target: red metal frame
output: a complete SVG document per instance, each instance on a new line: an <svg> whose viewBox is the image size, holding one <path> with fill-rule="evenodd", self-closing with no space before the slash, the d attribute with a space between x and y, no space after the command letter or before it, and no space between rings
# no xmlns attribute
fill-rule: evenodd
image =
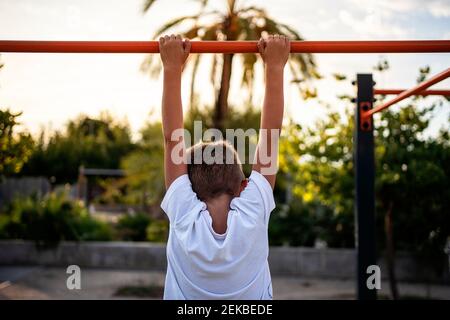
<svg viewBox="0 0 450 320"><path fill-rule="evenodd" d="M426 89L431 86L449 77L450 77L450 67L444 71L423 82L416 86L400 93L397 97L374 108L366 111L362 111L362 121L368 118L374 114L383 110L391 106L396 103L401 101L413 95L419 94Z"/></svg>
<svg viewBox="0 0 450 320"><path fill-rule="evenodd" d="M426 96L433 95L450 96L450 90L447 90L439 89L437 90L425 90L417 93L414 95ZM374 95L396 95L400 94L405 91L407 90L405 89L374 89Z"/></svg>
<svg viewBox="0 0 450 320"><path fill-rule="evenodd" d="M399 41L291 41L291 53L416 53L439 52L450 52L450 40L403 40ZM159 45L157 41L32 41L0 40L0 52L26 52L71 53L159 53ZM192 41L191 53L257 53L257 41Z"/></svg>

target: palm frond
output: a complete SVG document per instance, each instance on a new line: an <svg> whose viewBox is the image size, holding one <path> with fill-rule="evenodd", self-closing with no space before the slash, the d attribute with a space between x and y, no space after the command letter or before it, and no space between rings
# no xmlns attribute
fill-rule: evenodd
<svg viewBox="0 0 450 320"><path fill-rule="evenodd" d="M290 36L291 39L296 40L304 40L304 38L295 30L291 27L285 24L279 24L280 29L284 29L286 31L282 33L287 34L285 35Z"/></svg>
<svg viewBox="0 0 450 320"><path fill-rule="evenodd" d="M167 23L158 29L154 34L153 38L155 38L159 36L172 28L177 25L187 20L197 20L199 17L198 13L197 15L187 16L183 16L172 20Z"/></svg>
<svg viewBox="0 0 450 320"><path fill-rule="evenodd" d="M313 54L308 54L302 53L304 54L296 54L292 55L293 59L301 66L302 73L306 76L310 78L315 78L319 79L323 77L317 72L316 65ZM305 39L295 30L291 27L285 24L281 24L279 25L284 32L284 34L287 34L290 38L294 40L299 40L301 41Z"/></svg>
<svg viewBox="0 0 450 320"><path fill-rule="evenodd" d="M141 64L140 69L143 72L148 72L152 78L157 78L159 75L162 68L161 65L158 55L147 55L144 60Z"/></svg>
<svg viewBox="0 0 450 320"><path fill-rule="evenodd" d="M195 55L193 65L191 78L190 97L190 105L192 108L193 104L195 95L195 83L197 72L198 67L200 62L200 59L201 55Z"/></svg>
<svg viewBox="0 0 450 320"><path fill-rule="evenodd" d="M347 76L345 74L333 73L332 75L336 81L342 81L347 79Z"/></svg>
<svg viewBox="0 0 450 320"><path fill-rule="evenodd" d="M196 0L197 3L198 1L201 5L201 9L204 9L207 5L209 1L207 0Z"/></svg>
<svg viewBox="0 0 450 320"><path fill-rule="evenodd" d="M210 41L215 40L217 40L217 36L220 31L221 33L222 27L222 22L218 22L220 23L216 23L209 26L204 29L204 35L202 36L202 40Z"/></svg>
<svg viewBox="0 0 450 320"><path fill-rule="evenodd" d="M236 0L229 0L227 1L229 13L231 13L235 12Z"/></svg>
<svg viewBox="0 0 450 320"><path fill-rule="evenodd" d="M198 37L198 33L201 28L197 26L193 26L192 28L184 32L183 35L184 38L193 39L197 38Z"/></svg>
<svg viewBox="0 0 450 320"><path fill-rule="evenodd" d="M291 83L295 84L299 90L299 92L303 99L308 99L313 98L317 96L317 89L311 84L309 80L301 77L294 61L290 60L289 63L289 67L293 77L293 80L291 80ZM302 74L304 75L303 71Z"/></svg>
<svg viewBox="0 0 450 320"><path fill-rule="evenodd" d="M147 12L154 3L157 0L145 0L144 4L142 9L144 13Z"/></svg>
<svg viewBox="0 0 450 320"><path fill-rule="evenodd" d="M311 54L291 54L291 61L293 61L297 64L300 69L301 73L307 78L315 78L319 76L316 70L315 60ZM294 40L303 40L299 33L290 27L284 24L280 24L270 18L264 17L265 23L264 30L272 34L276 33L285 35Z"/></svg>
<svg viewBox="0 0 450 320"><path fill-rule="evenodd" d="M240 14L245 13L247 13L251 12L256 13L260 16L265 16L267 15L265 10L264 9L253 6L249 6L249 7L244 8L240 10L239 11Z"/></svg>
<svg viewBox="0 0 450 320"><path fill-rule="evenodd" d="M290 70L290 71L292 74L293 80L292 78L291 83L295 84L299 90L299 92L303 97L302 91L302 87L301 85L304 81L304 79L300 77L300 76L297 69L292 61L290 60L288 63Z"/></svg>
<svg viewBox="0 0 450 320"><path fill-rule="evenodd" d="M210 76L210 80L214 89L215 90L216 90L216 86L217 70L218 60L218 56L217 54L213 54L212 61L211 71Z"/></svg>
<svg viewBox="0 0 450 320"><path fill-rule="evenodd" d="M257 61L257 57L259 57L255 54L251 53L252 54L244 54L243 57L243 70L242 85L248 89L248 101L250 104L253 98L253 86L255 75L254 70L255 72L255 64Z"/></svg>
<svg viewBox="0 0 450 320"><path fill-rule="evenodd" d="M242 84L246 86L247 86L250 90L253 84L254 74L254 67L257 60L257 56L256 55L251 53L252 54L243 54L243 71Z"/></svg>
<svg viewBox="0 0 450 320"><path fill-rule="evenodd" d="M240 29L238 33L239 34L239 38L243 40L256 40L260 38L262 34L258 33L259 30L255 28L255 25L251 22L252 18L239 17L238 21L239 23Z"/></svg>

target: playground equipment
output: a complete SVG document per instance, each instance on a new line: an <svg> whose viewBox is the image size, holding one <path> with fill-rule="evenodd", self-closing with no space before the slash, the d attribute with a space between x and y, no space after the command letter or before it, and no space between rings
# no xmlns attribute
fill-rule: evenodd
<svg viewBox="0 0 450 320"><path fill-rule="evenodd" d="M366 281L368 277L367 268L372 265L376 265L375 212L375 178L374 155L373 115L413 95L439 95L450 96L450 90L425 90L431 86L450 77L450 67L437 75L408 90L390 89L375 89L372 74L357 74L356 84L357 88L355 117L354 152L356 192L355 203L355 246L357 250L357 291L358 299L368 300L376 298L376 290L372 290L367 287ZM291 41L291 53L434 53L438 52L450 53L450 40L411 40L407 41ZM0 52L36 52L59 53L159 53L159 45L157 41L131 41L127 42L113 41L0 41ZM256 41L192 41L191 53L258 53ZM374 107L374 95L392 95L398 95L393 99Z"/></svg>
<svg viewBox="0 0 450 320"><path fill-rule="evenodd" d="M291 41L291 53L413 53L450 52L450 40L403 40L401 41ZM21 52L86 53L159 53L159 45L158 41L6 41L0 41L0 52ZM191 41L191 53L258 53L257 41Z"/></svg>

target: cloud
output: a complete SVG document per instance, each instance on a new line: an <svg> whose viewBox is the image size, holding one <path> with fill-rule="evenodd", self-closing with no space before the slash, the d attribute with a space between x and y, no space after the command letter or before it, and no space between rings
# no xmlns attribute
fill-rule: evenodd
<svg viewBox="0 0 450 320"><path fill-rule="evenodd" d="M439 18L442 17L450 17L450 1L440 0L442 1L432 1L433 4L430 6L429 10L432 15Z"/></svg>
<svg viewBox="0 0 450 320"><path fill-rule="evenodd" d="M394 1L384 0L380 0L378 1L374 1L374 3L379 5L379 6L391 11L398 12L406 12L415 10L418 6L419 2L419 0L398 0Z"/></svg>
<svg viewBox="0 0 450 320"><path fill-rule="evenodd" d="M391 22L388 17L378 12L372 12L360 18L354 15L346 10L340 10L338 15L341 22L346 25L352 28L356 32L361 35L365 37L376 37L383 38L387 37L394 38L398 38L403 37L409 33L409 30L402 27Z"/></svg>
<svg viewBox="0 0 450 320"><path fill-rule="evenodd" d="M397 13L420 12L425 12L437 18L441 18L450 17L450 0L397 0L348 0L354 5L362 10L375 11L382 11L386 15L392 15Z"/></svg>

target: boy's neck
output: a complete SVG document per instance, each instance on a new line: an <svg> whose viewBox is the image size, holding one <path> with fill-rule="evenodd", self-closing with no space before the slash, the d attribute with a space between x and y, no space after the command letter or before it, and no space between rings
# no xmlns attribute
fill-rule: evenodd
<svg viewBox="0 0 450 320"><path fill-rule="evenodd" d="M230 208L230 203L233 197L227 194L223 194L213 199L206 201L207 207L208 210L212 219L212 226L214 231L219 234L224 234L227 229L227 221L228 215Z"/></svg>

